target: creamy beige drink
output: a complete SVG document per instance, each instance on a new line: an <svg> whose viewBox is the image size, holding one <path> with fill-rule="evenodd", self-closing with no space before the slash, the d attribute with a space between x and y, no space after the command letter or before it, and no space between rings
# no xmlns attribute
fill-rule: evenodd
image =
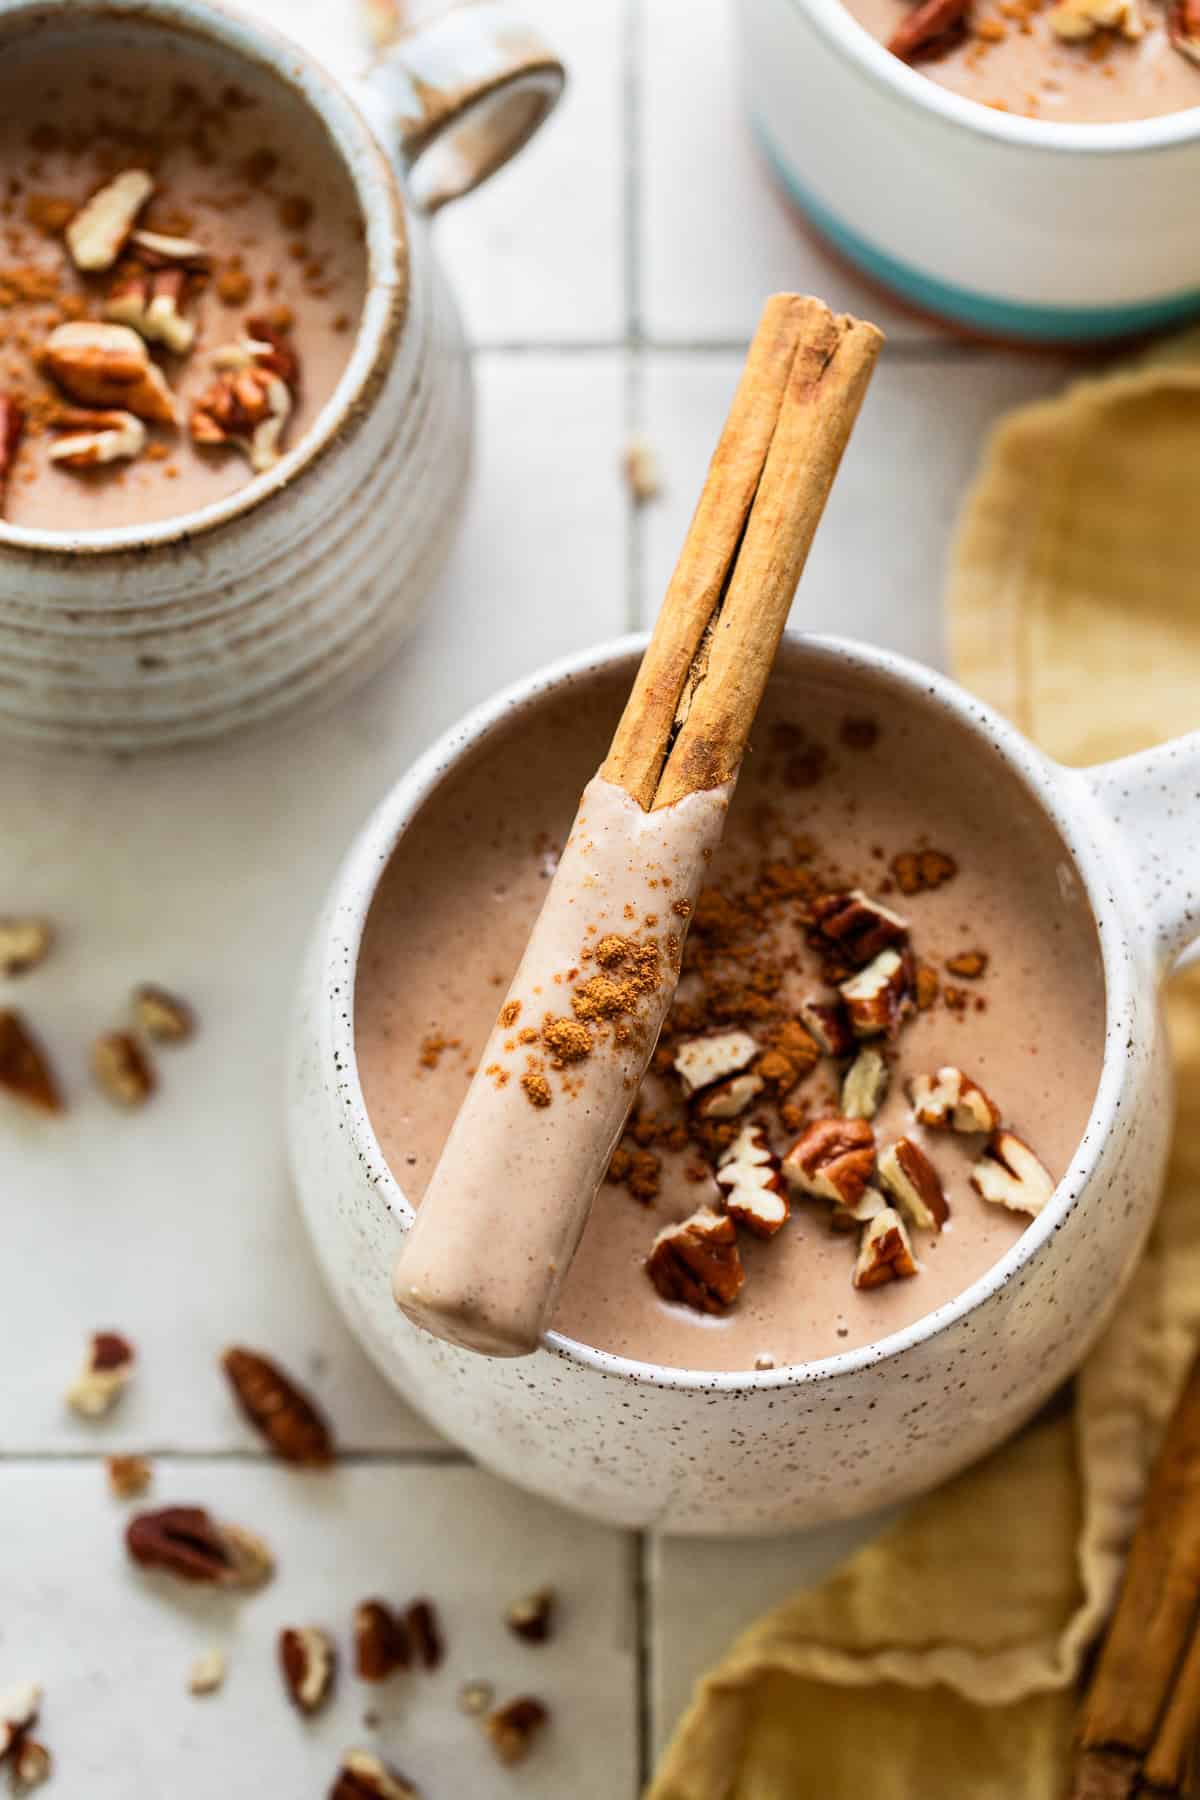
<svg viewBox="0 0 1200 1800"><path fill-rule="evenodd" d="M1057 839L1009 779L948 727L877 710L775 678L687 939L677 1001L556 1307L555 1327L594 1346L676 1366L737 1369L807 1360L880 1338L957 1295L1015 1242L1052 1181L1064 1172L1086 1123L1102 1056L1103 990L1094 927ZM357 982L357 1045L366 1104L385 1156L405 1191L419 1201L490 1037L505 1032L513 1103L562 1120L579 1074L538 1013L507 1018L501 1011L584 785L601 756L625 683L608 678L508 726L447 783L410 829L384 878L366 930ZM823 897L856 889L904 923L910 994L893 1025L827 1054L820 1007L846 1008L841 989L871 989L852 934L838 944L813 923ZM742 1283L726 1302L650 1277L656 1236L705 1208L736 1241ZM845 1207L821 1186L821 1157L801 1168L792 1147L874 1101L848 1128L873 1140L874 1159L855 1198L854 1160L824 1159L835 1187L849 1175ZM1005 1166L988 1152L991 1118L969 1112L953 1130L941 1072L953 1068L981 1089L1034 1166ZM948 1214L941 1229L915 1223L912 1193L897 1201L894 1147L903 1139L934 1169ZM915 1272L893 1260L854 1285L883 1210L902 1221ZM670 895L626 924L632 947L661 933ZM779 1180L763 1189L745 1134L761 1133ZM754 1055L724 1074L731 1036L750 1038ZM545 1012L574 1018L568 982ZM494 1219L497 1259L505 1255L506 1220ZM791 1214L774 1230L775 1187Z"/></svg>
<svg viewBox="0 0 1200 1800"><path fill-rule="evenodd" d="M69 58L36 40L8 50L0 77L0 404L20 424L3 478L2 515L10 524L57 531L122 526L177 516L233 493L302 439L335 387L353 346L367 276L361 222L351 181L309 110L277 80L244 72L201 43L154 42L116 27L85 39ZM139 358L148 365L141 383L128 379Z"/></svg>
<svg viewBox="0 0 1200 1800"><path fill-rule="evenodd" d="M1097 123L1153 117L1200 106L1200 6L1193 0L1166 5L1154 0L920 0L845 0L848 9L867 31L943 87L990 107L1048 121Z"/></svg>

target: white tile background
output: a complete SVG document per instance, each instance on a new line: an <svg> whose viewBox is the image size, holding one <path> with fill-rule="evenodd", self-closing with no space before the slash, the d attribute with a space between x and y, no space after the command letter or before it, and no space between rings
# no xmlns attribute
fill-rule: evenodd
<svg viewBox="0 0 1200 1800"><path fill-rule="evenodd" d="M374 800L431 737L502 681L653 616L764 293L803 287L880 319L892 336L798 601L796 618L940 660L939 584L949 531L991 420L1061 381L1060 361L961 348L871 294L812 241L766 181L738 112L728 6L715 0L534 0L526 6L570 61L573 84L558 116L519 162L439 221L438 238L478 347L479 445L473 493L461 541L415 641L351 706L267 742L141 763L61 764L0 755L0 910L43 909L63 923L62 950L20 993L59 1055L74 1104L52 1128L5 1111L0 1134L0 1683L40 1676L63 1800L248 1800L325 1794L341 1747L363 1736L364 1692L346 1678L335 1713L307 1728L286 1709L273 1671L273 1634L283 1622L345 1624L353 1601L371 1592L435 1594L447 1614L451 1662L437 1680L404 1679L383 1699L378 1740L435 1800L485 1800L518 1792L562 1800L630 1800L693 1680L746 1620L850 1549L865 1527L763 1544L640 1543L529 1501L464 1465L372 1373L322 1292L287 1185L279 1105L285 1034L300 948L337 861ZM243 1604L174 1596L128 1571L98 1459L116 1446L157 1453L157 1497L198 1501L269 1534L283 1562L278 1583ZM232 1410L214 1359L231 1336L271 1349L314 1385L351 1454L334 1477L306 1480L266 1465ZM143 977L176 983L196 1000L205 1024L197 1043L162 1058L163 1092L141 1117L116 1119L86 1087L84 1047ZM476 1676L547 1695L556 1719L546 1745L516 1778L499 1773L452 1702L459 1680ZM144 1357L137 1387L109 1426L83 1428L59 1402L89 1327L128 1330ZM255 0L349 74L365 55L343 0ZM546 1579L563 1589L567 1616L560 1646L535 1653L510 1641L497 1622L504 1601ZM637 427L659 448L667 487L660 503L634 515L618 475L622 441ZM233 1650L228 1690L204 1702L183 1691L192 1655L214 1639Z"/></svg>

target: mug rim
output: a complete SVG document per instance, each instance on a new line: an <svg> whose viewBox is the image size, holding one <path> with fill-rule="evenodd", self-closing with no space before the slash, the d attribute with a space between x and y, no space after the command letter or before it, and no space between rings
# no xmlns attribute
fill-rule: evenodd
<svg viewBox="0 0 1200 1800"><path fill-rule="evenodd" d="M1111 155L1167 150L1200 138L1200 98L1193 107L1148 118L1093 123L1029 119L1021 115L1001 112L947 89L902 61L866 30L840 0L784 0L796 13L805 13L833 48L870 78L916 110L922 111L938 122L1009 146L1068 154Z"/></svg>
<svg viewBox="0 0 1200 1800"><path fill-rule="evenodd" d="M1105 1122L1117 1114L1124 1062L1114 1047L1123 1044L1137 997L1130 959L1123 951L1129 935L1115 891L1110 860L1102 857L1096 840L1075 825L1078 810L1064 804L1063 782L1075 773L1046 756L996 711L944 674L901 654L855 640L788 629L782 641L839 669L897 681L917 698L931 699L1000 755L1059 835L1079 876L1097 934L1105 987L1104 1046L1095 1094L1074 1155L1049 1201L1002 1256L960 1293L901 1329L854 1348L769 1370L696 1370L649 1362L597 1348L551 1328L544 1333L539 1348L608 1376L662 1389L719 1392L812 1386L866 1370L916 1348L977 1310L1023 1269L1061 1225L1087 1185L1106 1144ZM411 1220L415 1212L380 1148L362 1093L356 1048L355 1003L362 935L381 880L405 831L431 796L465 756L514 715L569 684L637 661L650 635L639 631L575 652L517 679L464 714L405 770L374 810L338 870L322 933L320 969L322 1012L330 1021L338 1097L355 1159L393 1217Z"/></svg>
<svg viewBox="0 0 1200 1800"><path fill-rule="evenodd" d="M197 37L282 84L320 124L353 189L363 223L367 256L365 289L352 348L334 390L301 439L269 469L254 475L230 494L193 510L154 521L73 532L16 526L0 518L0 551L68 560L134 555L188 545L212 531L238 523L323 462L333 447L363 422L386 379L407 320L410 285L410 248L404 204L398 182L379 139L345 85L321 66L302 44L251 15L229 10L218 0L74 0L68 15L55 0L8 0L0 9L0 42L15 28L42 20L47 36L75 31L81 23L156 26L182 38Z"/></svg>

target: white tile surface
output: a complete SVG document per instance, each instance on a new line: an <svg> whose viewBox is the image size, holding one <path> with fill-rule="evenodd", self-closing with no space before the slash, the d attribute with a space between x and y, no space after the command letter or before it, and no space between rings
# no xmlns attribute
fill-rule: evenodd
<svg viewBox="0 0 1200 1800"><path fill-rule="evenodd" d="M1023 358L1004 352L888 359L885 351L839 475L793 610L793 623L813 630L856 636L938 664L943 658L941 591L946 552L961 501L977 465L982 440L990 425L1008 409L1058 388L1065 365L1052 358ZM661 456L664 496L642 513L642 617L648 624L656 615L741 368L741 354L683 355L672 353L646 356L642 410L645 433Z"/></svg>
<svg viewBox="0 0 1200 1800"><path fill-rule="evenodd" d="M267 1467L201 1461L159 1466L150 1504L195 1503L263 1535L280 1558L276 1580L255 1595L235 1597L184 1586L130 1565L121 1540L130 1509L110 1499L97 1466L0 1467L0 1531L4 1544L4 1603L0 1620L0 1685L37 1678L46 1692L40 1735L55 1754L58 1774L49 1794L133 1799L301 1800L327 1793L343 1750L371 1746L419 1785L426 1800L492 1800L517 1792L534 1800L607 1800L633 1794L636 1741L635 1638L630 1602L630 1544L622 1534L584 1523L469 1469L359 1467L306 1477ZM435 1600L446 1636L447 1660L435 1675L411 1670L372 1687L357 1681L347 1657L352 1606L373 1594L400 1605L421 1594ZM494 1682L499 1700L532 1693L549 1706L551 1722L538 1748L516 1774L502 1771L455 1699L464 1680ZM302 1721L285 1699L275 1666L277 1631L299 1624L321 1624L335 1633L343 1656L334 1700L316 1720ZM514 1640L501 1621L507 1605L546 1583L562 1593L562 1631L550 1645L534 1648ZM221 1692L199 1699L185 1691L191 1663L212 1644L228 1650L229 1674Z"/></svg>
<svg viewBox="0 0 1200 1800"><path fill-rule="evenodd" d="M817 293L833 306L871 318L898 338L938 340L938 329L912 316L826 251L772 184L752 140L740 104L733 1L649 0L641 9L639 190L640 324L652 341L686 342L748 339L765 295L778 289Z"/></svg>

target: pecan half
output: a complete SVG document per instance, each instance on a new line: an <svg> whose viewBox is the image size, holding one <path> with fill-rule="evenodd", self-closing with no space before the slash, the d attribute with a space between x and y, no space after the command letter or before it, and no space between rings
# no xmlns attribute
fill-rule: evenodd
<svg viewBox="0 0 1200 1800"><path fill-rule="evenodd" d="M788 1219L790 1207L780 1162L771 1149L765 1130L759 1126L751 1125L743 1128L736 1140L720 1156L715 1179L724 1192L725 1213L737 1224L764 1238L773 1236Z"/></svg>
<svg viewBox="0 0 1200 1800"><path fill-rule="evenodd" d="M0 921L0 975L11 977L26 973L44 961L53 944L53 929L46 919L35 917L2 917Z"/></svg>
<svg viewBox="0 0 1200 1800"><path fill-rule="evenodd" d="M841 1207L852 1208L860 1201L875 1164L875 1140L871 1125L866 1120L833 1117L816 1120L808 1126L783 1158L782 1169L787 1180L802 1192L830 1200Z"/></svg>
<svg viewBox="0 0 1200 1800"><path fill-rule="evenodd" d="M645 1265L649 1277L662 1299L683 1303L705 1313L719 1314L733 1304L745 1280L733 1221L704 1206L683 1221L666 1226L655 1238Z"/></svg>
<svg viewBox="0 0 1200 1800"><path fill-rule="evenodd" d="M2 505L11 471L16 458L25 427L26 415L24 408L13 396L0 393L0 505Z"/></svg>
<svg viewBox="0 0 1200 1800"><path fill-rule="evenodd" d="M894 949L886 949L855 975L840 984L840 990L855 1038L866 1038L892 1032L911 1005L908 990L908 966L904 957Z"/></svg>
<svg viewBox="0 0 1200 1800"><path fill-rule="evenodd" d="M878 1111L886 1094L890 1078L888 1065L883 1055L872 1047L862 1048L847 1072L842 1084L841 1109L843 1117L854 1119L872 1119Z"/></svg>
<svg viewBox="0 0 1200 1800"><path fill-rule="evenodd" d="M402 1619L381 1599L369 1599L358 1604L354 1610L353 1627L356 1672L361 1679L370 1683L382 1682L399 1670L408 1668L411 1660L411 1648L407 1629Z"/></svg>
<svg viewBox="0 0 1200 1800"><path fill-rule="evenodd" d="M106 1459L106 1468L110 1492L116 1499L129 1499L140 1496L149 1488L153 1475L152 1467L149 1461L142 1457L130 1454L115 1454Z"/></svg>
<svg viewBox="0 0 1200 1800"><path fill-rule="evenodd" d="M1172 0L1167 13L1167 25L1169 41L1175 50L1195 63L1200 63L1200 0Z"/></svg>
<svg viewBox="0 0 1200 1800"><path fill-rule="evenodd" d="M405 1625L418 1662L428 1671L436 1670L444 1659L444 1642L438 1614L432 1600L421 1598L410 1603L405 1615Z"/></svg>
<svg viewBox="0 0 1200 1800"><path fill-rule="evenodd" d="M505 1615L505 1622L511 1632L528 1643L541 1644L549 1640L553 1633L557 1607L557 1596L554 1588L543 1588L525 1596L511 1605Z"/></svg>
<svg viewBox="0 0 1200 1800"><path fill-rule="evenodd" d="M136 1023L149 1037L159 1042L181 1042L192 1038L195 1030L195 1014L188 1002L158 985L142 984L135 989L132 998L132 1008Z"/></svg>
<svg viewBox="0 0 1200 1800"><path fill-rule="evenodd" d="M281 1459L300 1466L327 1467L334 1461L335 1450L329 1426L313 1401L270 1359L245 1347L231 1346L222 1357L222 1366L243 1412Z"/></svg>
<svg viewBox="0 0 1200 1800"><path fill-rule="evenodd" d="M131 1379L135 1363L135 1352L129 1341L117 1332L96 1332L90 1337L82 1369L65 1394L66 1403L80 1416L91 1418L104 1416L113 1409Z"/></svg>
<svg viewBox="0 0 1200 1800"><path fill-rule="evenodd" d="M747 1032L736 1030L686 1039L676 1046L673 1059L675 1071L680 1077L685 1097L689 1098L747 1069L759 1053L759 1044Z"/></svg>
<svg viewBox="0 0 1200 1800"><path fill-rule="evenodd" d="M14 1009L0 1008L0 1090L33 1110L52 1115L63 1112L64 1105L57 1079L45 1051L32 1032L22 1014Z"/></svg>
<svg viewBox="0 0 1200 1800"><path fill-rule="evenodd" d="M195 1696L205 1696L218 1691L223 1685L227 1671L227 1657L223 1650L214 1647L202 1652L192 1665L188 1679L188 1692Z"/></svg>
<svg viewBox="0 0 1200 1800"><path fill-rule="evenodd" d="M311 1717L319 1712L332 1696L337 1664L336 1648L330 1634L317 1626L281 1629L278 1641L278 1651L281 1674L288 1697L301 1713Z"/></svg>
<svg viewBox="0 0 1200 1800"><path fill-rule="evenodd" d="M810 915L818 935L832 945L857 968L872 962L881 951L906 943L908 935L908 923L904 918L858 889L824 895L811 904Z"/></svg>
<svg viewBox="0 0 1200 1800"><path fill-rule="evenodd" d="M67 433L51 446L47 454L47 460L72 470L84 471L123 460L132 460L141 454L146 442L146 426L134 414L120 410L96 410L69 408L60 411L51 422L54 429Z"/></svg>
<svg viewBox="0 0 1200 1800"><path fill-rule="evenodd" d="M91 1069L97 1085L114 1104L126 1109L135 1109L146 1103L155 1090L156 1080L152 1065L133 1036L123 1030L103 1034L93 1042L90 1055Z"/></svg>
<svg viewBox="0 0 1200 1800"><path fill-rule="evenodd" d="M1036 1216L1052 1197L1055 1186L1054 1179L1027 1145L1011 1131L997 1131L992 1137L982 1158L972 1166L970 1182L985 1200L1012 1210Z"/></svg>
<svg viewBox="0 0 1200 1800"><path fill-rule="evenodd" d="M269 469L282 455L281 440L293 407L292 397L298 382L298 364L294 353L276 334L270 337L241 339L217 352L213 360L220 373L193 405L189 427L194 442L205 446L233 445L244 451L255 473Z"/></svg>
<svg viewBox="0 0 1200 1800"><path fill-rule="evenodd" d="M549 1719L548 1710L542 1702L532 1696L521 1696L488 1715L484 1728L491 1747L501 1762L507 1765L514 1765L526 1759Z"/></svg>
<svg viewBox="0 0 1200 1800"><path fill-rule="evenodd" d="M880 1154L878 1168L880 1182L905 1216L918 1228L939 1233L949 1216L949 1210L940 1178L932 1163L916 1143L902 1136Z"/></svg>
<svg viewBox="0 0 1200 1800"><path fill-rule="evenodd" d="M53 1771L53 1760L49 1751L42 1743L24 1734L16 1744L11 1755L11 1782L14 1795L22 1796L30 1793L47 1782Z"/></svg>
<svg viewBox="0 0 1200 1800"><path fill-rule="evenodd" d="M126 1529L126 1547L131 1558L142 1566L159 1569L183 1581L233 1589L249 1590L265 1584L274 1572L274 1559L263 1541L240 1526L215 1520L203 1507L170 1506L136 1515Z"/></svg>
<svg viewBox="0 0 1200 1800"><path fill-rule="evenodd" d="M419 1791L405 1777L370 1751L353 1749L345 1754L340 1770L329 1795L329 1800L420 1800Z"/></svg>
<svg viewBox="0 0 1200 1800"><path fill-rule="evenodd" d="M886 1206L869 1222L864 1230L853 1276L853 1285L859 1289L870 1289L893 1280L915 1276L918 1271L904 1224L898 1212Z"/></svg>
<svg viewBox="0 0 1200 1800"><path fill-rule="evenodd" d="M847 1012L840 1000L829 1002L809 1000L802 1003L799 1010L803 1025L825 1055L837 1057L848 1054L853 1049L853 1036Z"/></svg>
<svg viewBox="0 0 1200 1800"><path fill-rule="evenodd" d="M42 1696L41 1685L35 1682L15 1684L0 1693L0 1762L6 1759L37 1720Z"/></svg>
<svg viewBox="0 0 1200 1800"><path fill-rule="evenodd" d="M41 351L41 362L45 371L70 397L85 406L129 411L144 419L167 424L177 423L176 402L159 367L151 360L142 337L126 326L89 320L75 320L56 326Z"/></svg>
<svg viewBox="0 0 1200 1800"><path fill-rule="evenodd" d="M132 229L139 213L154 191L154 179L144 170L134 168L123 171L95 192L65 228L66 243L76 267L85 272L103 271L113 265Z"/></svg>
<svg viewBox="0 0 1200 1800"><path fill-rule="evenodd" d="M956 1067L947 1065L939 1069L935 1075L919 1075L910 1080L908 1092L918 1123L933 1129L948 1128L960 1133L989 1132L996 1130L1000 1122L1000 1111L983 1089Z"/></svg>

